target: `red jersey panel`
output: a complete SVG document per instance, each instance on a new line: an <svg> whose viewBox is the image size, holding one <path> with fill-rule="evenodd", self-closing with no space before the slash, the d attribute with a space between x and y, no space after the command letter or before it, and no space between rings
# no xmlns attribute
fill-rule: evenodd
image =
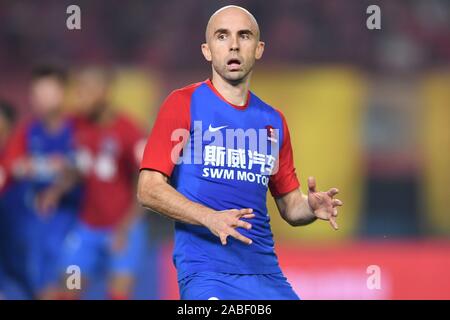
<svg viewBox="0 0 450 320"><path fill-rule="evenodd" d="M127 215L135 200L135 178L138 168L138 160L136 156L136 148L144 135L138 127L123 115L118 115L110 123L101 125L82 118L76 120L77 165L84 176L85 182L84 201L83 199L81 218L85 223L95 227L115 227Z"/></svg>

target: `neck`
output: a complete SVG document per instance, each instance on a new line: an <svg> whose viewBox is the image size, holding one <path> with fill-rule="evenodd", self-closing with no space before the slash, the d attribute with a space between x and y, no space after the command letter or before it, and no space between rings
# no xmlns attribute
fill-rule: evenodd
<svg viewBox="0 0 450 320"><path fill-rule="evenodd" d="M113 114L112 110L108 107L102 106L104 107L99 108L88 116L89 120L96 123L100 125L103 125L109 123L109 122L113 116Z"/></svg>
<svg viewBox="0 0 450 320"><path fill-rule="evenodd" d="M240 106L244 106L246 104L247 100L250 83L250 72L244 79L234 82L223 79L219 74L217 74L213 68L212 80L211 80L214 86L219 93L229 102L234 105Z"/></svg>
<svg viewBox="0 0 450 320"><path fill-rule="evenodd" d="M63 123L63 118L61 113L60 112L56 112L46 116L43 120L43 121L45 124L45 126L49 132L57 132L62 127Z"/></svg>

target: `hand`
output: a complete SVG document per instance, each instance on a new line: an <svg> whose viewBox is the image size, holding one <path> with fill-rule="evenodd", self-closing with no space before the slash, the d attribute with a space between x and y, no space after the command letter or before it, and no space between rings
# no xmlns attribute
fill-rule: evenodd
<svg viewBox="0 0 450 320"><path fill-rule="evenodd" d="M338 213L337 206L342 206L343 202L338 199L332 199L339 192L337 188L331 188L326 192L316 191L316 182L314 177L308 177L308 202L315 216L320 219L324 220L328 220L333 228L337 231L338 227L336 220Z"/></svg>
<svg viewBox="0 0 450 320"><path fill-rule="evenodd" d="M248 230L251 229L252 225L246 221L240 220L241 218L250 219L256 216L252 213L254 209L247 208L245 209L234 209L219 211L208 215L205 220L205 226L215 235L220 238L222 245L227 245L227 237L230 236L246 244L250 245L252 242L252 240L242 235L238 231L234 230L239 227L244 228Z"/></svg>
<svg viewBox="0 0 450 320"><path fill-rule="evenodd" d="M128 230L125 228L119 227L114 233L112 241L112 250L117 253L117 252L121 252L125 247L127 243L128 235Z"/></svg>
<svg viewBox="0 0 450 320"><path fill-rule="evenodd" d="M12 167L12 175L15 177L20 179L26 177L30 177L34 175L34 166L32 161L30 157L25 157L16 160Z"/></svg>
<svg viewBox="0 0 450 320"><path fill-rule="evenodd" d="M37 195L35 203L37 210L37 211L41 216L46 217L50 215L56 208L57 207L61 197L61 193L56 189L58 188L49 187L41 192Z"/></svg>
<svg viewBox="0 0 450 320"><path fill-rule="evenodd" d="M57 175L61 175L68 170L69 170L70 166L67 158L64 156L60 154L56 154L48 157L47 162L47 167L51 169L51 172Z"/></svg>

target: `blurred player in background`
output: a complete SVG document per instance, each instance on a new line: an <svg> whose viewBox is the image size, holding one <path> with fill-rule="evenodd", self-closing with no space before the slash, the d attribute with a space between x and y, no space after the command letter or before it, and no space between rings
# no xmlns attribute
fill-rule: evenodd
<svg viewBox="0 0 450 320"><path fill-rule="evenodd" d="M76 120L77 134L77 163L84 181L85 190L80 219L76 229L66 238L66 265L76 265L80 267L84 286L89 280L106 274L108 281L108 299L129 299L133 288L134 275L140 263L146 239L146 227L141 218L141 210L135 200L135 186L138 164L142 155L143 133L130 119L112 108L108 101L110 76L106 71L99 68L86 68L75 75L75 90L78 100L77 104L79 115ZM63 298L75 299L81 296L68 290Z"/></svg>
<svg viewBox="0 0 450 320"><path fill-rule="evenodd" d="M16 121L16 115L15 108L6 101L0 100L0 157L2 156L8 141L9 141L12 132Z"/></svg>
<svg viewBox="0 0 450 320"><path fill-rule="evenodd" d="M339 191L334 188L326 192L317 192L314 178L308 179L308 195L302 194L295 171L288 127L284 116L248 90L254 62L262 57L264 46L256 20L247 10L232 5L221 9L212 15L206 29L206 41L201 48L206 60L212 62L212 78L172 92L161 107L147 144L142 161L138 190L138 197L142 205L176 220L174 259L177 270L181 299L299 299L280 269L274 250L274 244L266 202L267 189L271 191L282 217L293 226L307 225L318 219L328 220L336 230L337 206L342 205L341 201L332 197ZM259 133L258 148L250 140L235 149L234 132L230 140L228 129L253 132L257 129ZM180 149L184 145L183 156ZM221 132L227 132L225 138Z"/></svg>
<svg viewBox="0 0 450 320"><path fill-rule="evenodd" d="M0 100L0 299L8 297L5 294L9 276L14 270L18 271L17 266L12 266L11 263L12 259L11 254L12 250L11 249L13 237L13 232L11 227L14 222L13 216L10 212L11 202L11 195L18 192L13 192L11 187L6 192L6 173L3 167L2 161L4 152L12 133L16 120L16 113L14 108L7 101Z"/></svg>
<svg viewBox="0 0 450 320"><path fill-rule="evenodd" d="M14 233L14 255L21 258L20 264L26 267L26 276L35 298L45 298L49 289L56 283L60 270L62 242L75 221L79 202L79 190L76 185L77 181L73 129L71 122L66 119L63 108L66 84L66 76L64 71L50 66L43 66L33 70L30 92L32 111L32 117L20 125L9 142L3 157L3 164L7 178L14 187L20 189L14 193L16 199L8 198L8 213L13 221L11 228Z"/></svg>

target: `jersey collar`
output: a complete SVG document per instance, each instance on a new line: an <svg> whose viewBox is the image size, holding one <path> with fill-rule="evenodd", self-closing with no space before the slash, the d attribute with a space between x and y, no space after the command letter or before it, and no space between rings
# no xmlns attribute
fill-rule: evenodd
<svg viewBox="0 0 450 320"><path fill-rule="evenodd" d="M248 107L250 99L250 91L248 91L246 103L245 104L241 106L233 104L226 100L218 91L214 86L209 78L208 79L204 81L213 92L222 100L234 108L240 110L244 110Z"/></svg>

